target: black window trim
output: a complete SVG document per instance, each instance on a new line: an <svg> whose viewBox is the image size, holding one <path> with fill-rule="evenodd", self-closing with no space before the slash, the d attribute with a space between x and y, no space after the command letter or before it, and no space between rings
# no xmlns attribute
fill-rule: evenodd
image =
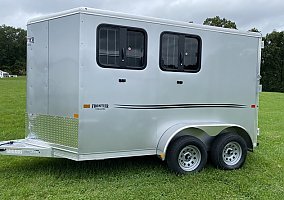
<svg viewBox="0 0 284 200"><path fill-rule="evenodd" d="M198 73L201 69L201 64L202 46L202 40L200 36L192 34L177 32L167 31L163 31L160 35L160 39L159 62L159 66L162 71L177 72L195 73ZM184 70L182 66L182 70L179 65L177 70L173 69L169 69L163 68L161 60L162 56L162 38L164 34L168 34L177 35L179 36L178 53L179 56L182 48L180 44L180 37L183 37L183 41L185 37L196 38L198 41L198 59L197 57L198 68L195 70ZM180 64L180 55L178 59L179 61Z"/></svg>
<svg viewBox="0 0 284 200"><path fill-rule="evenodd" d="M97 26L96 37L96 61L99 66L103 68L119 69L138 70L143 70L145 69L147 65L148 43L148 36L146 31L142 28L126 26L123 26L114 24L110 24L102 23L104 24L100 24ZM115 28L128 30L133 31L138 31L143 33L145 37L144 38L144 64L140 67L119 66L113 65L105 65L99 62L99 32L101 27L111 27ZM126 37L125 35L125 39L126 41ZM122 37L121 35L120 38ZM121 49L120 50L121 52Z"/></svg>

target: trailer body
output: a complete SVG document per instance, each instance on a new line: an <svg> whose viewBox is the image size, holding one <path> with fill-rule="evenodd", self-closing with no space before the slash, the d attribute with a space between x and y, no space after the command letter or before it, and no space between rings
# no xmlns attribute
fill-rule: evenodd
<svg viewBox="0 0 284 200"><path fill-rule="evenodd" d="M157 155L165 160L169 144L176 138L187 135L194 136L203 142L209 152L214 137L227 132L234 132L240 135L246 142L248 149L252 150L257 145L258 125L258 101L260 70L261 35L257 33L239 31L152 18L135 16L87 8L79 8L31 20L27 24L27 94L26 139L3 144L1 154L31 156L58 157L79 161L145 155ZM188 62L189 71L185 66L176 66L175 62L181 65ZM186 42L190 45L188 56ZM125 56L127 60L118 60Z"/></svg>

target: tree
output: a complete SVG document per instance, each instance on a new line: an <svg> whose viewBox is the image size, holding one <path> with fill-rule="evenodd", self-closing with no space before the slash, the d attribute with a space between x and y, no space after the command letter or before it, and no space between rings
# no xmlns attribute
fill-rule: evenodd
<svg viewBox="0 0 284 200"><path fill-rule="evenodd" d="M8 72L14 74L22 75L25 74L26 64L26 30L20 28L16 28L9 26L4 25L0 26L0 69Z"/></svg>
<svg viewBox="0 0 284 200"><path fill-rule="evenodd" d="M236 22L230 21L232 20L228 20L225 18L222 19L218 16L216 16L212 18L207 18L203 23L203 25L207 25L221 27L226 28L237 29L237 27L235 23Z"/></svg>
<svg viewBox="0 0 284 200"><path fill-rule="evenodd" d="M262 76L261 82L263 86L263 90L265 91L280 92L284 92L284 31L280 32L273 31L272 33L266 35L264 39L264 48L262 52L261 74Z"/></svg>
<svg viewBox="0 0 284 200"><path fill-rule="evenodd" d="M256 28L255 27L249 30L247 31L254 32L261 32Z"/></svg>

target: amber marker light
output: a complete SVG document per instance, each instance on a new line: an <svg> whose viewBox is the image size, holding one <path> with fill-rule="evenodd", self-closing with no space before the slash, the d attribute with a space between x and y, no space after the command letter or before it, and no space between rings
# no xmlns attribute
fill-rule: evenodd
<svg viewBox="0 0 284 200"><path fill-rule="evenodd" d="M83 108L90 108L91 107L90 104L85 104L84 103Z"/></svg>

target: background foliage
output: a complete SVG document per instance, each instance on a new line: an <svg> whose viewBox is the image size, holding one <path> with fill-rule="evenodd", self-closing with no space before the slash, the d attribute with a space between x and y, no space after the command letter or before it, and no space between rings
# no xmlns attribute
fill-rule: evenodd
<svg viewBox="0 0 284 200"><path fill-rule="evenodd" d="M279 92L284 92L284 32L279 32L273 31L272 33L268 34L263 38L265 46L265 47L262 52L262 57L261 70L263 89L264 91Z"/></svg>
<svg viewBox="0 0 284 200"><path fill-rule="evenodd" d="M2 70L8 72L12 74L21 75L25 75L26 71L26 34L27 34L26 30L20 28L16 28L9 26L3 25L1 26L0 27L0 70Z"/></svg>
<svg viewBox="0 0 284 200"><path fill-rule="evenodd" d="M215 26L220 27L226 28L237 29L236 23L230 20L228 20L225 18L222 19L218 16L212 18L208 18L202 23L205 25Z"/></svg>

